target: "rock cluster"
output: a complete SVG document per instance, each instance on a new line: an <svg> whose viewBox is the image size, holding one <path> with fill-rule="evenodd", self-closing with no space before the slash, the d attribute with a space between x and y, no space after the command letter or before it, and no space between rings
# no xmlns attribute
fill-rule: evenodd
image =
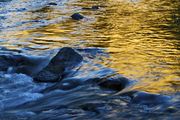
<svg viewBox="0 0 180 120"><path fill-rule="evenodd" d="M93 78L93 77L83 82L83 80L79 78L75 78L74 76L68 77L65 75L72 71L72 69L76 68L81 66L83 62L83 56L74 49L69 47L62 47L57 53L51 60L46 59L48 58L38 57L30 57L21 55L1 54L0 57L0 71L6 72L9 73L13 72L18 73L22 73L32 77L34 81L34 82L53 83L55 83L53 85L42 90L41 93L47 93L56 90L60 89L61 90L70 90L75 88L83 84L94 84L98 86L102 89L106 89L112 91L118 92L121 91L127 87L131 83L130 80L118 74L103 78ZM128 96L130 99L130 103L135 104L139 104L152 106L157 105L163 103L168 103L168 102L171 98L168 96L156 94L151 94L146 92L136 91L126 91L128 92L123 92L118 95L123 96ZM89 107L85 105L81 107L85 110L94 110L94 107Z"/></svg>

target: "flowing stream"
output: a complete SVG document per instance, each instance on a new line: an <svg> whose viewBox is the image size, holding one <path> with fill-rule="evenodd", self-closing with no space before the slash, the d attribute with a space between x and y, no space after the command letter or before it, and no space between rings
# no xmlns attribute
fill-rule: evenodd
<svg viewBox="0 0 180 120"><path fill-rule="evenodd" d="M101 119L105 120L112 119L154 119L176 120L180 119L180 47L180 4L179 0L0 0L0 54L20 54L28 56L51 58L56 54L59 48L66 47L71 47L75 49L83 56L84 60L83 65L76 74L76 78L83 81L93 78L103 78L113 74L119 74L129 79L133 83L124 90L129 91L134 90L148 92L148 93L166 95L172 99L166 104L162 104L152 107L137 104L129 105L129 99L121 96L113 91L102 89L95 85L84 84L70 90L57 90L47 93L41 93L42 90L52 85L52 83L35 83L31 77L24 74L0 72L0 120L57 120L64 119L75 120L83 119L92 120ZM81 13L85 18L81 20L72 20L71 15L75 13ZM83 107L86 106L93 106L90 108Z"/></svg>

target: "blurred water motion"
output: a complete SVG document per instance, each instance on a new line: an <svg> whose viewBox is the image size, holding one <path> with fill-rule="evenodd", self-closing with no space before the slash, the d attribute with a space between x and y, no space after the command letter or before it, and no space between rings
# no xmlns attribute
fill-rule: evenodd
<svg viewBox="0 0 180 120"><path fill-rule="evenodd" d="M180 81L179 77L180 73L180 53L179 49L180 41L180 4L179 0L102 0L88 0L84 1L78 0L66 1L68 0L55 1L58 5L48 5L48 0L15 0L9 1L5 3L0 1L0 45L8 48L18 50L27 53L35 54L42 51L66 46L87 48L85 47L96 47L106 49L110 56L109 58L105 58L99 63L108 67L113 68L123 75L130 78L135 79L138 81L133 89L142 90L155 93L168 93L180 91ZM74 12L81 12L86 18L81 21L72 20L70 17ZM101 7L97 10L83 10L82 7L88 7L97 6L97 5Z"/></svg>

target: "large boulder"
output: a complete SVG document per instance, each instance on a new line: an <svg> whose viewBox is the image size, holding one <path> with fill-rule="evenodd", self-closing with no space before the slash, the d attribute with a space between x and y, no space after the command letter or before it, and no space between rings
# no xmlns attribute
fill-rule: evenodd
<svg viewBox="0 0 180 120"><path fill-rule="evenodd" d="M63 75L75 67L80 63L82 62L83 58L82 56L73 49L69 47L65 47L61 49L60 49L58 53L54 56L48 65L41 71L37 74L35 75L34 80L38 82L55 82L60 81L63 77Z"/></svg>

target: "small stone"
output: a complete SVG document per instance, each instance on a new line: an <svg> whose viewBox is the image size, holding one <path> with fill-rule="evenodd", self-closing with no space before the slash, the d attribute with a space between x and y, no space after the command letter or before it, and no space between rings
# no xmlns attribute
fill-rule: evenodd
<svg viewBox="0 0 180 120"><path fill-rule="evenodd" d="M50 3L47 4L49 5L56 6L58 4L54 2L50 2Z"/></svg>
<svg viewBox="0 0 180 120"><path fill-rule="evenodd" d="M92 6L92 10L97 10L101 7L98 6Z"/></svg>
<svg viewBox="0 0 180 120"><path fill-rule="evenodd" d="M88 10L97 10L101 7L99 6L93 6L91 7L84 7L81 9Z"/></svg>
<svg viewBox="0 0 180 120"><path fill-rule="evenodd" d="M84 16L79 13L75 13L70 17L75 20L80 20L84 18Z"/></svg>

